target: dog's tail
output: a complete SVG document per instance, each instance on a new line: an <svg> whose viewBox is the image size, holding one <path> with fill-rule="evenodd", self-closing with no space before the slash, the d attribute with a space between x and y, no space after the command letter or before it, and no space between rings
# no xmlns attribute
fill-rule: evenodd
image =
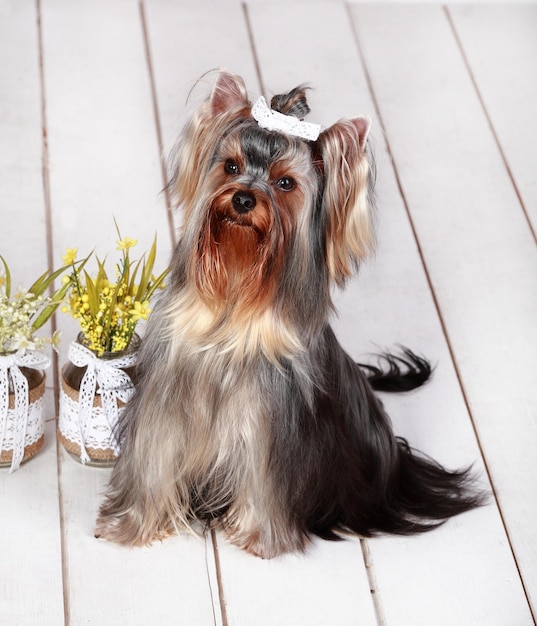
<svg viewBox="0 0 537 626"><path fill-rule="evenodd" d="M406 347L401 347L402 355L395 355L387 353L378 355L379 365L374 365L358 363L359 367L364 371L370 384L375 391L396 392L404 392L412 390L424 384L431 377L433 369L428 360L416 354Z"/></svg>

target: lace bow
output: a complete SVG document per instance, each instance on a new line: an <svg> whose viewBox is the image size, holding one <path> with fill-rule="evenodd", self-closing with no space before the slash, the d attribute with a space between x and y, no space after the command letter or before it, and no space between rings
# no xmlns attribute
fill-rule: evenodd
<svg viewBox="0 0 537 626"><path fill-rule="evenodd" d="M278 131L312 141L317 140L321 130L320 125L302 121L293 116L280 113L269 108L263 96L261 96L254 104L251 109L252 115L259 125L259 126L268 130L274 130Z"/></svg>
<svg viewBox="0 0 537 626"><path fill-rule="evenodd" d="M130 354L113 359L100 359L92 352L81 344L74 342L69 347L69 358L74 365L81 367L87 367L81 381L79 392L79 420L81 444L81 462L85 463L90 460L84 445L90 423L90 419L95 397L96 389L98 383L102 407L110 428L112 437L112 443L116 457L119 453L119 444L115 435L115 429L119 416L117 401L128 402L134 391L134 386L128 374L119 368L132 367L136 362L136 353Z"/></svg>
<svg viewBox="0 0 537 626"><path fill-rule="evenodd" d="M15 423L12 461L10 474L18 468L24 456L25 440L28 425L29 409L29 390L28 381L19 368L24 367L39 370L47 368L51 362L46 356L37 352L27 352L22 355L13 354L0 356L0 453L2 450L7 428L7 422L9 406L9 380L11 380L14 396Z"/></svg>

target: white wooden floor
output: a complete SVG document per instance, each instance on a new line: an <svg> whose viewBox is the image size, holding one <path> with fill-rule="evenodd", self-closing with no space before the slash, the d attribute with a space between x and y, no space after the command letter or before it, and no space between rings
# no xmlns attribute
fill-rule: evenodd
<svg viewBox="0 0 537 626"><path fill-rule="evenodd" d="M158 232L162 267L170 255L178 221L166 205L160 154L168 151L189 109L206 94L202 84L185 103L193 83L208 69L224 66L244 76L253 96L276 93L306 81L313 85L311 120L328 125L341 116L372 113L378 172L379 253L337 299L340 314L334 325L344 345L357 357L403 342L438 364L431 384L412 395L385 398L397 432L450 467L474 463L493 493L489 506L456 518L426 537L314 542L307 555L263 561L238 551L218 536L201 540L182 535L148 549L128 550L93 539L93 521L110 471L79 466L56 444L57 372L77 325L60 313L55 324L65 332L62 353L48 376L46 449L15 473L0 472L0 624L23 625L351 626L379 624L394 626L523 626L535 623L537 612L537 34L537 5L347 4L336 0L307 2L171 0L0 0L0 253L8 259L15 281L28 285L50 263L59 266L65 248L115 250L114 215L125 233L147 245Z"/></svg>

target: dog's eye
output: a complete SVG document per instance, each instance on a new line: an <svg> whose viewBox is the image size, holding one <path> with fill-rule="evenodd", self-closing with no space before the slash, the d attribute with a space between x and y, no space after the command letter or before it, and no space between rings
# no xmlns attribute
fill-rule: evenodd
<svg viewBox="0 0 537 626"><path fill-rule="evenodd" d="M281 177L276 183L277 187L280 189L284 191L288 191L293 190L296 184L293 178L287 177Z"/></svg>
<svg viewBox="0 0 537 626"><path fill-rule="evenodd" d="M224 165L224 169L226 173L233 175L234 174L238 174L239 172L239 168L237 164L234 160L230 159L226 160L226 161Z"/></svg>

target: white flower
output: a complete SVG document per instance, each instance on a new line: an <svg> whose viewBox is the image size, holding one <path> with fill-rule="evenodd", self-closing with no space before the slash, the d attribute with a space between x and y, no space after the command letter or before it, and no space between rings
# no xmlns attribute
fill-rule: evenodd
<svg viewBox="0 0 537 626"><path fill-rule="evenodd" d="M61 341L61 331L57 330L53 333L51 340L50 341L50 342L53 348L56 352L59 352L59 348Z"/></svg>
<svg viewBox="0 0 537 626"><path fill-rule="evenodd" d="M30 300L34 298L34 295L27 290L23 288L19 285L16 292L13 296L16 302L17 301Z"/></svg>
<svg viewBox="0 0 537 626"><path fill-rule="evenodd" d="M10 350L16 351L19 356L23 355L28 351L36 349L36 344L25 336L24 335L16 334L12 339L10 343Z"/></svg>

